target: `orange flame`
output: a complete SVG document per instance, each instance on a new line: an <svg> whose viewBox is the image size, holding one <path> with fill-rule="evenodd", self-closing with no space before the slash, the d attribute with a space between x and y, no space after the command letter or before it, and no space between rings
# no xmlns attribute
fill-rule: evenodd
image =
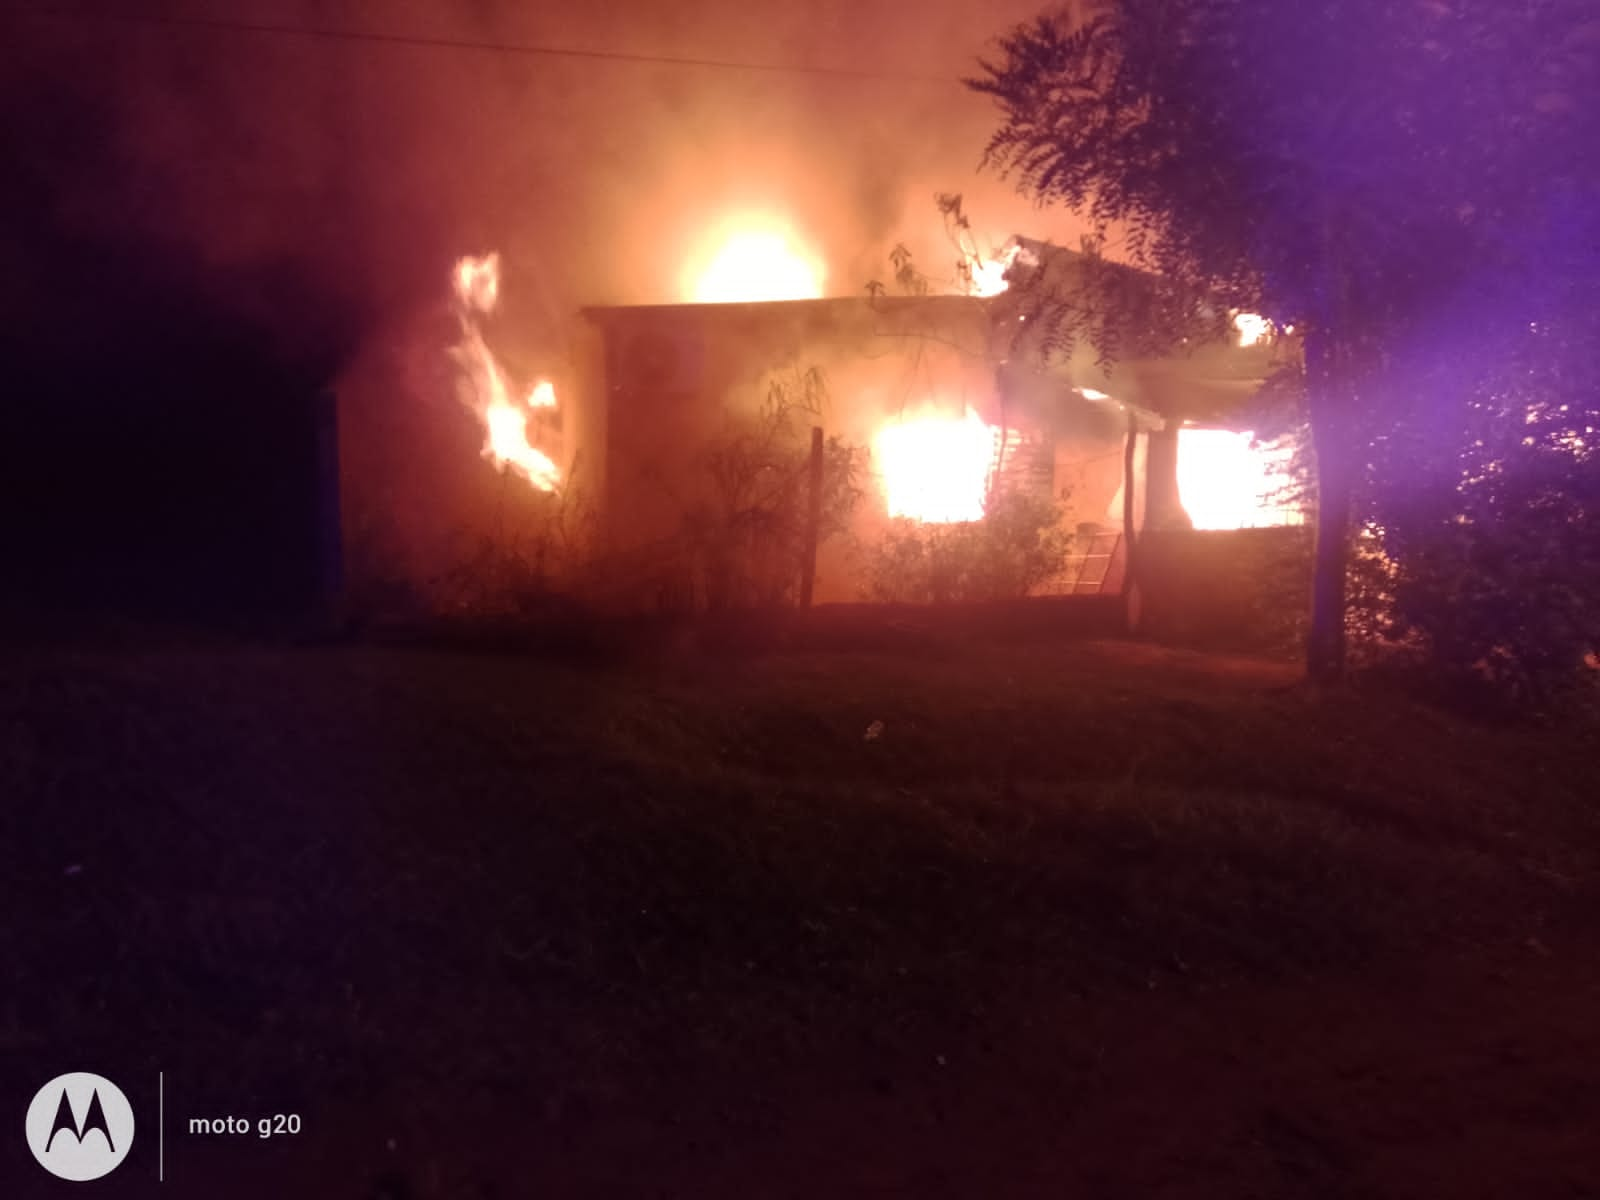
<svg viewBox="0 0 1600 1200"><path fill-rule="evenodd" d="M499 255L494 252L481 258L464 257L455 265L454 290L463 339L452 353L462 371L461 396L483 424L486 436L482 456L520 473L534 488L553 493L560 484L560 471L552 460L529 442L527 426L533 409L557 407L554 388L547 380L538 382L524 401L514 400L508 378L484 339L478 318L493 311L499 298Z"/></svg>
<svg viewBox="0 0 1600 1200"><path fill-rule="evenodd" d="M1217 530L1300 524L1305 520L1304 512L1292 503L1285 503L1280 494L1291 485L1286 450L1254 446L1252 433L1213 429L1185 428L1179 430L1177 473L1180 501L1197 530Z"/></svg>
<svg viewBox="0 0 1600 1200"><path fill-rule="evenodd" d="M881 428L874 437L873 450L883 477L889 516L909 518L926 523L954 523L981 519L984 513L989 474L996 453L998 430L987 424L969 407L962 418L922 417L899 421Z"/></svg>
<svg viewBox="0 0 1600 1200"><path fill-rule="evenodd" d="M1006 273L1014 263L1020 251L1020 244L1011 244L996 257L975 257L969 261L969 293L979 297L992 297L1007 291L1010 283L1006 278Z"/></svg>
<svg viewBox="0 0 1600 1200"><path fill-rule="evenodd" d="M827 273L821 260L782 224L768 220L736 221L718 237L715 251L699 265L692 266L686 275L686 294L695 303L721 303L813 299L822 297Z"/></svg>

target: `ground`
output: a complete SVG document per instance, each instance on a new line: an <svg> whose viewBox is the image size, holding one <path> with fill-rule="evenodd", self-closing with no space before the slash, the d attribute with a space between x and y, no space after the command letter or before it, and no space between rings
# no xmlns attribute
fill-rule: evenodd
<svg viewBox="0 0 1600 1200"><path fill-rule="evenodd" d="M53 1074L87 1068L121 1081L140 1115L139 1144L99 1194L256 1197L787 1196L1600 1196L1600 801L1590 794L1593 729L1491 726L1370 689L1318 694L1300 687L1293 666L1112 641L1028 637L901 636L890 651L802 648L724 654L682 643L647 659L555 662L548 654L152 642L14 651L0 661L1 1082L16 1114ZM300 1114L299 1135L189 1135L190 1116ZM55 1195L19 1137L0 1137L4 1195Z"/></svg>

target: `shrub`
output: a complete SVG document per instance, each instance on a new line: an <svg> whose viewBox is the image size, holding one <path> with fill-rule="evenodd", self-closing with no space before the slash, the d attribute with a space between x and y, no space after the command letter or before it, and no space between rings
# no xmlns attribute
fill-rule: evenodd
<svg viewBox="0 0 1600 1200"><path fill-rule="evenodd" d="M523 497L520 520L498 522L494 533L478 536L470 553L429 583L439 610L448 615L464 617L532 617L567 609L587 590L592 564L595 514L586 492L575 478L560 492Z"/></svg>
<svg viewBox="0 0 1600 1200"><path fill-rule="evenodd" d="M797 598L802 572L809 501L810 430L822 420L827 388L820 370L779 372L769 379L762 404L753 415L728 414L722 431L700 453L700 468L708 487L686 513L674 551L688 575L690 606L710 610L791 605ZM860 497L865 451L835 436L825 439L818 544L844 531Z"/></svg>
<svg viewBox="0 0 1600 1200"><path fill-rule="evenodd" d="M1591 665L1600 641L1600 405L1590 365L1600 340L1600 325L1585 289L1570 297L1542 280L1529 284L1529 294L1489 295L1480 321L1453 326L1398 374L1412 397L1375 448L1369 512L1387 566L1379 607L1381 636L1408 647L1439 680L1472 685L1516 706L1544 706L1575 689L1593 695L1598 674ZM1521 322L1504 319L1508 311L1523 315Z"/></svg>
<svg viewBox="0 0 1600 1200"><path fill-rule="evenodd" d="M926 524L898 518L869 557L867 591L870 598L882 602L940 603L1024 597L1060 570L1072 537L1061 525L1061 509L1053 500L1016 491L994 497L981 520L950 524Z"/></svg>

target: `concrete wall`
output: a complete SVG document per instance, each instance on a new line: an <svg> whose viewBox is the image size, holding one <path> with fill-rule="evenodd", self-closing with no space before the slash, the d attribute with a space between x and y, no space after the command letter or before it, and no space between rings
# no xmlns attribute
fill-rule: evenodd
<svg viewBox="0 0 1600 1200"><path fill-rule="evenodd" d="M899 415L934 414L959 418L969 405L990 423L1000 419L993 367L988 356L988 319L981 306L962 297L595 309L584 317L600 334L599 363L586 366L584 375L603 397L606 463L603 507L606 551L617 560L631 560L639 573L670 572L673 543L696 506L714 502L706 449L755 417L775 382L799 394L806 371L819 371L826 389L817 412L793 414L793 450L803 454L813 423L850 445L869 447L876 430ZM825 542L818 552L817 602L859 599L863 554L888 525L880 481L869 473L861 478L865 493L848 534Z"/></svg>
<svg viewBox="0 0 1600 1200"><path fill-rule="evenodd" d="M997 368L990 316L982 303L963 297L891 297L757 304L633 307L586 310L572 322L566 362L518 363L513 331L491 327L488 338L521 384L534 374L554 379L560 404L560 462L568 482L560 498L543 495L482 457L483 430L457 397L455 369L447 354L458 333L448 313L427 314L370 346L339 382L339 443L347 599L356 611L451 612L500 602L487 592L519 583L512 571L551 566L542 546L555 522L592 552L581 583L589 596L621 608L692 607L696 597L686 594L684 537L698 510L715 500L708 450L739 427L748 431L775 381L799 389L804 372L818 370L826 386L816 411L793 414L792 444L798 468L814 423L847 444L869 448L877 430L898 417L931 414L959 418L969 406L986 422L1025 431L1047 449L1024 486L1045 488L1066 507L1065 525L1121 526L1120 490L1127 416L1114 405L1088 405L1071 394L1063 377ZM863 463L862 496L849 529L819 548L816 599L820 603L862 600L871 553L890 526L881 480ZM1139 520L1143 520L1146 437L1137 456Z"/></svg>
<svg viewBox="0 0 1600 1200"><path fill-rule="evenodd" d="M1142 584L1144 629L1154 637L1247 650L1292 650L1297 644L1308 612L1311 534L1304 526L1220 531L1150 530L1143 537L1138 548L1138 568Z"/></svg>

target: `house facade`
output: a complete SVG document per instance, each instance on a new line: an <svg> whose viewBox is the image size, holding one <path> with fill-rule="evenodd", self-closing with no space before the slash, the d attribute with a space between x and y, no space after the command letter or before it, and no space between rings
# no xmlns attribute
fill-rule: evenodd
<svg viewBox="0 0 1600 1200"><path fill-rule="evenodd" d="M1185 439L1200 423L1219 433L1273 366L1271 346L1210 345L1172 358L1100 366L1087 345L1043 371L1010 356L1009 311L990 300L961 296L864 296L822 300L588 308L574 318L569 359L554 386L561 407L535 415L563 477L558 493L540 493L481 453L482 432L442 379L411 391L367 378L340 396L341 484L348 592L354 605L450 611L504 602L501 592L571 589L607 611L698 610L768 604L860 602L893 594L899 553L940 553L1001 497L1037 522L1048 509L1059 560L1024 581L1030 595L1103 595L1124 588L1129 532L1185 534L1192 524L1183 493Z"/></svg>

